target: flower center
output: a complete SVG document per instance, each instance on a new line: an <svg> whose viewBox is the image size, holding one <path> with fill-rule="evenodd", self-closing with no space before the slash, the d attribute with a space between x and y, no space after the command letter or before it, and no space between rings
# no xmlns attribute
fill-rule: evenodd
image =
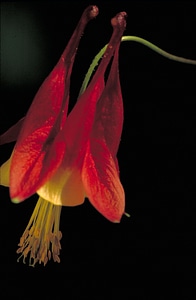
<svg viewBox="0 0 196 300"><path fill-rule="evenodd" d="M62 233L59 230L60 216L62 207L53 204L40 197L39 198L29 222L20 240L19 247L16 252L21 254L17 261L19 261L22 256L23 258L23 264L29 254L29 265L34 267L37 262L42 263L45 265L52 257L54 261L59 263L60 261L59 255L61 247L60 241L62 237Z"/></svg>

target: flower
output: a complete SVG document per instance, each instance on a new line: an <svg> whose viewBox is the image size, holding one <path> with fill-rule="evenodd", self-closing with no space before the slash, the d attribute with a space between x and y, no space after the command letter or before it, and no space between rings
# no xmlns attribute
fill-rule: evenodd
<svg viewBox="0 0 196 300"><path fill-rule="evenodd" d="M10 186L10 196L13 202L18 203L36 193L40 196L28 225L21 238L17 252L22 254L24 263L28 253L30 257L30 266L37 262L46 264L53 257L54 261L61 262L59 257L61 233L59 229L61 206L75 206L83 203L86 196L99 212L111 222L119 222L124 213L125 205L125 195L119 176L118 160L116 156L120 141L123 122L123 107L118 68L118 57L119 47L126 24L126 13L122 12L116 15L111 21L113 28L113 33L103 58L87 88L79 97L75 106L67 117L70 76L77 47L82 33L87 22L98 14L97 6L90 6L84 12L77 27L59 61L53 70L41 86L24 120L16 124L16 134L20 131L17 141L10 159L1 166L1 184ZM14 127L2 136L5 143L7 135L9 141L14 139ZM106 85L104 79L105 72L113 56L112 63Z"/></svg>

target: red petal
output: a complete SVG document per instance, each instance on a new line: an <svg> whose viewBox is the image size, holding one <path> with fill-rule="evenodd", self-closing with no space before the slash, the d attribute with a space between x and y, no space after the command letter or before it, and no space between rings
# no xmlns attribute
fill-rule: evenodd
<svg viewBox="0 0 196 300"><path fill-rule="evenodd" d="M125 204L125 197L123 188L119 178L115 155L117 151L122 130L123 114L122 99L118 71L118 50L121 34L122 34L126 24L125 19L126 13L121 13L112 19L112 24L115 29L111 40L105 54L99 67L89 86L97 81L97 76L102 76L101 72L103 72L108 63L104 63L104 59L107 60L111 58L111 49L116 50L112 66L106 86L97 104L96 117L90 139L87 145L85 157L82 170L82 179L87 196L94 207L104 216L109 220L113 222L119 222L124 212Z"/></svg>
<svg viewBox="0 0 196 300"><path fill-rule="evenodd" d="M15 124L9 128L6 132L1 135L0 136L0 145L1 145L12 142L16 141L18 137L20 131L23 125L25 117L22 118Z"/></svg>
<svg viewBox="0 0 196 300"><path fill-rule="evenodd" d="M67 149L66 156L68 159L68 164L77 164L81 166L85 153L86 149L86 144L89 139L93 124L94 120L95 112L96 108L96 104L104 88L104 81L102 76L97 81L93 88L89 88L82 94L77 103L69 115L65 124L64 132L64 136L66 144ZM64 167L66 167L67 160L64 163Z"/></svg>
<svg viewBox="0 0 196 300"><path fill-rule="evenodd" d="M62 135L58 135L55 139L52 144L45 145L44 151L38 154L38 152L35 147L33 152L32 150L29 156L28 148L28 144L31 144L31 140L29 139L23 149L23 154L17 151L15 154L15 160L19 162L15 164L11 160L10 177L10 196L12 200L16 202L20 202L36 192L38 188L42 186L47 179L52 175L59 166L63 158L65 151L65 147L66 147L64 139ZM26 163L22 165L24 169L21 170L21 166L23 161ZM37 132L38 136L42 132ZM11 168L14 164L14 169ZM32 192L33 188L36 191ZM19 184L16 183L20 180ZM22 160L20 159L22 154ZM35 158L38 157L38 159Z"/></svg>
<svg viewBox="0 0 196 300"><path fill-rule="evenodd" d="M106 91L106 93L104 89L104 74L109 63L113 55L116 48L120 42L126 24L125 19L126 13L119 13L116 17L112 19L113 33L105 53L99 66L89 85L83 94L79 98L76 105L73 109L69 115L65 125L65 134L66 144L76 161L78 160L82 161L82 157L84 157L86 144L89 139L93 124L95 120L95 113L97 109L97 104L99 108L100 96L101 98L101 107L106 99L106 105L107 109L110 109L111 102L108 96L108 93L113 92L112 93L112 97L117 91L117 95L113 96L118 100L117 106L121 107L120 100L122 100L120 97L120 92L118 74L116 76L114 71L118 71L118 58L116 53L112 68L111 74L108 81ZM112 144L108 137L113 129L120 131L117 135L118 136L121 134L122 120L118 120L119 129L113 127L110 131L107 132L108 144ZM116 115L115 118L115 122L119 115L120 112L118 107L114 109ZM119 142L119 141L114 144L116 145L111 145L112 151L115 152ZM107 125L111 119L111 115L109 120L106 125ZM110 91L115 88L114 92ZM113 87L115 83L117 86Z"/></svg>
<svg viewBox="0 0 196 300"><path fill-rule="evenodd" d="M53 70L43 83L35 97L26 117L17 142L15 147L11 164L10 187L10 192L11 198L17 198L17 201L21 201L35 193L40 186L53 173L60 163L62 159L65 147L65 143L61 141L59 145L52 143L56 143L55 137L62 128L65 122L67 112L69 96L70 76L77 48L84 29L89 20L95 17L98 13L98 8L95 6L89 6L84 12L68 44L59 61ZM56 152L52 153L52 151L48 154L51 146L61 153L61 155L56 156ZM54 155L56 158L51 161L48 159Z"/></svg>
<svg viewBox="0 0 196 300"><path fill-rule="evenodd" d="M102 136L105 140L108 147L114 157L116 156L119 145L122 132L123 122L123 102L120 83L118 65L118 57L119 45L116 50L107 82L103 93L97 105L96 120L94 126L92 136Z"/></svg>
<svg viewBox="0 0 196 300"><path fill-rule="evenodd" d="M116 168L115 163L110 152L107 147L103 142L99 140L91 139L87 149L83 167L82 172L82 179L87 196L92 205L105 217L112 222L119 222L124 212L125 204L125 198L124 191L119 179L118 172Z"/></svg>

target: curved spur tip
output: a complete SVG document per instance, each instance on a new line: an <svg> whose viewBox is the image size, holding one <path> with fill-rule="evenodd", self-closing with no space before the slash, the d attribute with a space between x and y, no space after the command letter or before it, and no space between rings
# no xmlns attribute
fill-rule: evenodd
<svg viewBox="0 0 196 300"><path fill-rule="evenodd" d="M96 5L92 5L90 8L89 16L90 18L94 18L99 14L99 10L97 6Z"/></svg>
<svg viewBox="0 0 196 300"><path fill-rule="evenodd" d="M97 15L98 15L99 11L98 7L95 5L91 5L89 6L85 9L83 13L83 17L87 19L88 20L94 19Z"/></svg>
<svg viewBox="0 0 196 300"><path fill-rule="evenodd" d="M115 17L111 19L111 23L113 27L117 26L122 27L126 27L126 25L127 13L125 12L122 12L118 13Z"/></svg>

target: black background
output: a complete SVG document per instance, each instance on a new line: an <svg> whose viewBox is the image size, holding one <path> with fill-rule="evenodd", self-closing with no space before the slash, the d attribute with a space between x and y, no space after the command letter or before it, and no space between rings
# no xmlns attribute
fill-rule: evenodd
<svg viewBox="0 0 196 300"><path fill-rule="evenodd" d="M121 143L118 154L121 178L126 194L126 211L131 214L130 218L123 217L120 224L112 224L96 211L86 199L84 206L73 208L63 208L61 218L61 229L63 233L61 257L61 264L50 262L44 267L38 264L35 269L16 261L17 257L15 252L21 235L27 224L37 200L36 195L18 205L11 204L8 188L0 187L1 235L1 259L0 263L2 299L7 299L11 296L27 299L38 297L60 297L67 299L107 299L152 299L152 295L159 299L193 299L193 283L195 279L195 268L193 264L195 209L195 184L194 180L196 151L195 142L195 89L196 67L175 62L162 57L144 46L133 42L126 42L120 46L120 74L124 105L124 125ZM56 63L71 35L84 9L90 4L97 4L100 10L99 16L87 26L79 47L74 66L71 83L71 108L74 104L84 76L94 56L108 41L112 32L110 20L118 11L126 11L128 15L126 35L136 35L144 38L175 55L196 59L196 6L194 1L97 1L93 3L88 1L35 1L15 2L1 2L2 23L1 54L1 108L0 129L2 133L26 113L40 85ZM14 143L1 146L1 164L9 157ZM12 27L9 20L14 20Z"/></svg>

